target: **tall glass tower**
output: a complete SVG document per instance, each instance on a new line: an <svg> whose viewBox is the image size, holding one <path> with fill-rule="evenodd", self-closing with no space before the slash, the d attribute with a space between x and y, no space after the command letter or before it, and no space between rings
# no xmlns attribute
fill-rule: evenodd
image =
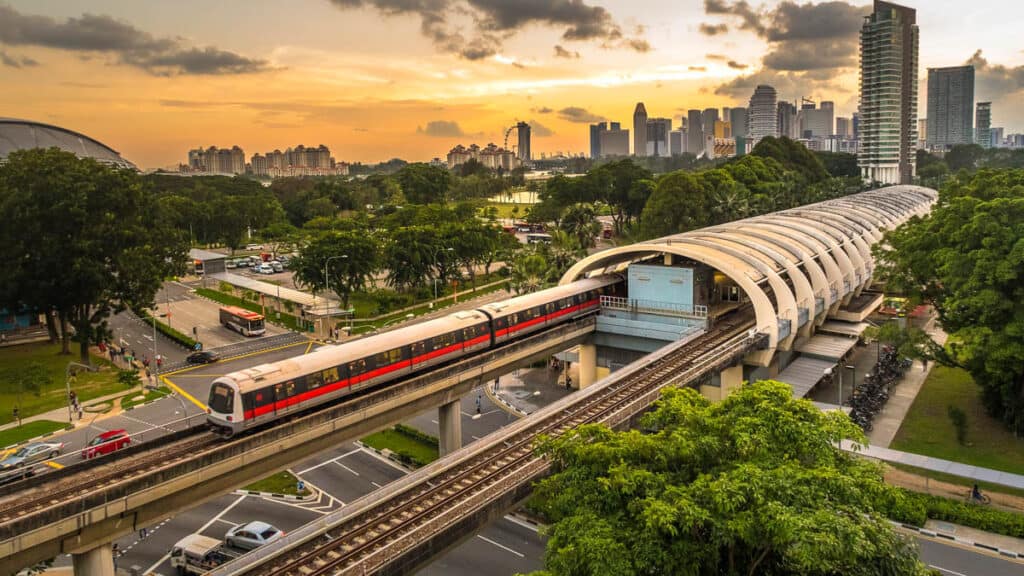
<svg viewBox="0 0 1024 576"><path fill-rule="evenodd" d="M873 13L866 17L861 31L860 102L860 132L861 138L858 161L863 177L867 180L890 184L911 184L915 173L915 149L917 141L917 80L919 35L915 10L880 0L875 0Z"/></svg>

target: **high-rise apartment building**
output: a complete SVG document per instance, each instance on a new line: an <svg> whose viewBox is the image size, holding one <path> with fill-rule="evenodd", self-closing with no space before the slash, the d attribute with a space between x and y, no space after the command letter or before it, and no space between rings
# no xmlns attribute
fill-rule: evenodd
<svg viewBox="0 0 1024 576"><path fill-rule="evenodd" d="M973 125L975 70L973 66L963 66L928 69L927 113L926 134L919 134L919 139L924 140L929 148L938 149L947 149L958 144L968 144L973 142Z"/></svg>
<svg viewBox="0 0 1024 576"><path fill-rule="evenodd" d="M748 128L749 138L755 142L767 136L778 136L777 100L777 93L773 87L766 85L758 85L755 90L750 100L748 108Z"/></svg>
<svg viewBox="0 0 1024 576"><path fill-rule="evenodd" d="M853 134L853 139L859 141L861 136L860 127L860 112L853 112L851 119L851 123Z"/></svg>
<svg viewBox="0 0 1024 576"><path fill-rule="evenodd" d="M691 109L687 113L687 144L686 151L699 157L704 148L704 143L702 114L701 110Z"/></svg>
<svg viewBox="0 0 1024 576"><path fill-rule="evenodd" d="M996 148L1000 148L1004 147L1005 138L1004 133L1005 131L1003 127L990 127L991 141L991 147Z"/></svg>
<svg viewBox="0 0 1024 576"><path fill-rule="evenodd" d="M230 149L211 146L205 149L200 148L189 150L188 155L189 162L188 171L215 174L243 174L247 171L243 150L238 146L234 146Z"/></svg>
<svg viewBox="0 0 1024 576"><path fill-rule="evenodd" d="M645 156L647 145L647 113L643 103L639 101L635 108L633 119L633 129L634 133L633 140L633 154L636 156Z"/></svg>
<svg viewBox="0 0 1024 576"><path fill-rule="evenodd" d="M813 101L805 100L798 114L797 122L799 126L798 133L799 138L826 138L833 134L834 107L832 102L822 102L818 109Z"/></svg>
<svg viewBox="0 0 1024 576"><path fill-rule="evenodd" d="M601 132L606 131L608 128L606 121L599 123L590 125L590 159L596 159L601 157L600 138Z"/></svg>
<svg viewBox="0 0 1024 576"><path fill-rule="evenodd" d="M783 136L793 139L799 138L799 124L798 111L795 103L784 101L779 101L777 105L777 130L778 136Z"/></svg>
<svg viewBox="0 0 1024 576"><path fill-rule="evenodd" d="M860 35L860 87L861 139L858 157L858 163L865 179L890 184L911 183L915 172L915 151L917 139L917 78L919 35L915 10L881 0L875 0L873 12L865 18Z"/></svg>
<svg viewBox="0 0 1024 576"><path fill-rule="evenodd" d="M518 158L522 161L527 161L531 160L531 128L528 123L520 121L516 126L518 142Z"/></svg>
<svg viewBox="0 0 1024 576"><path fill-rule="evenodd" d="M733 137L746 137L748 133L747 122L747 109L740 107L732 107L727 118L731 125Z"/></svg>
<svg viewBox="0 0 1024 576"><path fill-rule="evenodd" d="M983 147L987 148L991 147L991 102L978 102L976 112L976 142Z"/></svg>
<svg viewBox="0 0 1024 576"><path fill-rule="evenodd" d="M646 127L646 134L647 140L645 150L647 156L663 157L667 157L671 155L669 135L672 130L672 124L671 119L665 118L652 118L647 120Z"/></svg>
<svg viewBox="0 0 1024 576"><path fill-rule="evenodd" d="M686 130L681 129L679 130L675 130L670 133L670 154L673 156L677 156L683 154L686 150L686 141L687 135Z"/></svg>

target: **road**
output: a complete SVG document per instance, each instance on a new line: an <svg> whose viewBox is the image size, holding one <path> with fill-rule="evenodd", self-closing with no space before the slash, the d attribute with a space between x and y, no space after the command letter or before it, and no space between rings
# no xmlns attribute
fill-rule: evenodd
<svg viewBox="0 0 1024 576"><path fill-rule="evenodd" d="M930 567L939 571L946 576L1019 576L1024 573L1024 562L1005 559L989 553L983 553L954 543L917 537L921 559Z"/></svg>

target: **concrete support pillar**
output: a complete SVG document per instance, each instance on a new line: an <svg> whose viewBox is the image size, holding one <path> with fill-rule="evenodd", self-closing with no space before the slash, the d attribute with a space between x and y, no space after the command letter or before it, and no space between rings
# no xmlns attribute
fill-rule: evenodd
<svg viewBox="0 0 1024 576"><path fill-rule="evenodd" d="M591 343L584 343L579 346L578 364L579 374L579 389L583 389L594 383L598 379L596 378L597 368L597 356L596 345Z"/></svg>
<svg viewBox="0 0 1024 576"><path fill-rule="evenodd" d="M442 457L457 450L462 447L461 418L461 404L460 399L456 399L439 407L439 455Z"/></svg>
<svg viewBox="0 0 1024 576"><path fill-rule="evenodd" d="M671 253L664 253L664 259L663 264L666 266L672 266L673 262L673 254Z"/></svg>
<svg viewBox="0 0 1024 576"><path fill-rule="evenodd" d="M109 543L90 550L86 552L73 554L73 572L75 576L115 576L115 573L112 550L112 545Z"/></svg>
<svg viewBox="0 0 1024 576"><path fill-rule="evenodd" d="M725 369L720 372L720 377L721 399L725 399L735 390L739 389L743 383L743 364L739 364Z"/></svg>

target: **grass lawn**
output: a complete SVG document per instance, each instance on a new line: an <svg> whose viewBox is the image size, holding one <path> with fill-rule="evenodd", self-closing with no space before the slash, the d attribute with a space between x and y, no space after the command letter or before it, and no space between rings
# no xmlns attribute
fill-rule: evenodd
<svg viewBox="0 0 1024 576"><path fill-rule="evenodd" d="M427 304L423 304L412 309L383 317L373 322L366 322L356 318L352 333L357 334L365 333L375 328L379 328L404 318L409 314L420 315L434 310ZM475 292L459 295L462 300L474 298L493 292L507 288L508 283L501 283L485 288L478 288ZM454 297L438 298L435 308L443 307L453 303ZM496 273L491 273L495 278L486 281L478 279L478 286L498 279Z"/></svg>
<svg viewBox="0 0 1024 576"><path fill-rule="evenodd" d="M480 209L480 215L486 217L491 213L491 207L495 208L497 212L496 217L502 219L514 218L519 219L525 218L532 204L503 203L489 203Z"/></svg>
<svg viewBox="0 0 1024 576"><path fill-rule="evenodd" d="M979 394L979 388L965 371L939 366L934 366L894 439L891 448L898 450L1024 475L1024 440L1018 439L999 422L985 413ZM967 416L967 446L960 445L956 439L955 431L947 412L949 405L960 407Z"/></svg>
<svg viewBox="0 0 1024 576"><path fill-rule="evenodd" d="M122 397L120 403L123 410L126 410L137 405L152 401L163 397L169 395L171 391L166 387L161 387L154 390L146 390L145 394L139 393L134 393L128 394ZM140 395L144 398L137 400L133 399Z"/></svg>
<svg viewBox="0 0 1024 576"><path fill-rule="evenodd" d="M6 447L41 435L46 433L64 429L67 424L66 422L58 422L47 420L36 420L38 421L28 422L20 427L16 427L0 431L0 448Z"/></svg>
<svg viewBox="0 0 1024 576"><path fill-rule="evenodd" d="M403 433L393 428L388 428L361 439L363 443L379 450L387 449L399 455L403 460L418 466L423 466L437 459L439 455L437 447L422 440Z"/></svg>
<svg viewBox="0 0 1024 576"><path fill-rule="evenodd" d="M305 487L301 493L297 489L298 478L287 471L282 471L246 486L242 489L246 490L287 495L295 495L304 496L310 494L310 490Z"/></svg>
<svg viewBox="0 0 1024 576"><path fill-rule="evenodd" d="M69 362L78 362L77 343L72 343L73 354L60 356L60 344L34 343L0 348L0 407L0 424L14 421L12 410L18 403L19 395L12 377L14 371L28 364L37 363L43 367L50 376L49 381L41 384L40 394L24 393L19 396L22 418L67 406L65 372ZM80 371L71 382L71 389L75 391L81 403L86 403L91 399L127 390L117 380L117 370L110 362L94 356L91 363L101 369L95 372Z"/></svg>

